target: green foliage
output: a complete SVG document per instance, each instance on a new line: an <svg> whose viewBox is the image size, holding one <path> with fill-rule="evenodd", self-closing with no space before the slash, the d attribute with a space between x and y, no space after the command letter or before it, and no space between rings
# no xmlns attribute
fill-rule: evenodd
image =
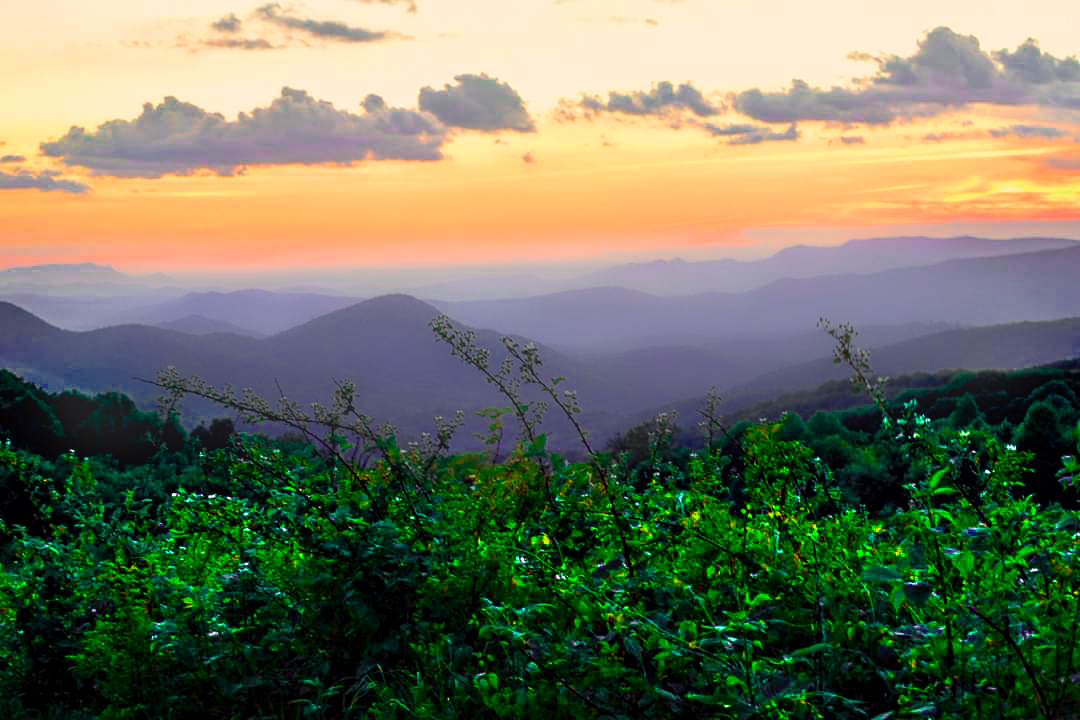
<svg viewBox="0 0 1080 720"><path fill-rule="evenodd" d="M1080 516L1059 506L1041 506L1023 493L1038 455L976 425L936 427L911 398L899 407L878 396L879 432L868 438L836 416L736 426L695 453L675 446L668 423L636 435L647 473L593 449L582 430L588 462L572 463L548 451L532 408L522 408L514 378L533 385L572 419L577 405L541 374L535 351L508 343L509 370L487 371L511 404L506 413L522 425L522 441L485 455L451 455L447 450L455 423L440 420L427 441L403 446L355 411L351 385L309 417L285 399L276 407L168 373L160 382L175 396L195 392L236 412L285 424L298 434L288 443L236 434L188 466L159 449L148 464L124 467L67 454L46 460L10 443L0 446L0 490L3 494L0 558L0 716L14 718L871 718L876 717L1067 718L1080 706L1077 675ZM1017 433L1026 443L1051 426L1080 454L1080 425L1065 428L1049 394L1038 399ZM839 332L838 352L872 392L868 359L850 347L852 332ZM467 338L439 325L457 353L482 370L488 367ZM1072 494L1077 461L1055 457L1060 492ZM98 406L120 434L131 414L120 400ZM879 514L862 501L895 489L891 512ZM949 413L971 414L963 400Z"/></svg>

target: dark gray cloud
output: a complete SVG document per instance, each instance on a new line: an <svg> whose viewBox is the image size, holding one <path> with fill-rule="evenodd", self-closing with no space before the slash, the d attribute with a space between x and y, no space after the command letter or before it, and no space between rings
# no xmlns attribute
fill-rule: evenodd
<svg viewBox="0 0 1080 720"><path fill-rule="evenodd" d="M761 126L746 124L731 124L723 126L718 126L711 123L707 123L703 126L709 133L715 136L735 136L767 130Z"/></svg>
<svg viewBox="0 0 1080 720"><path fill-rule="evenodd" d="M637 91L629 93L610 91L606 102L597 96L584 96L579 105L589 113L610 112L641 116L659 116L671 110L688 110L700 117L709 117L723 112L723 108L709 103L700 91L688 83L680 84L676 89L671 82L661 81L648 91Z"/></svg>
<svg viewBox="0 0 1080 720"><path fill-rule="evenodd" d="M726 143L729 145L754 145L766 142L781 142L788 141L793 142L799 139L800 133L793 122L785 132L775 132L768 128L763 128L756 132L743 134L734 137Z"/></svg>
<svg viewBox="0 0 1080 720"><path fill-rule="evenodd" d="M390 39L406 37L395 33L369 30L350 26L338 21L324 21L300 18L284 13L281 5L277 3L268 3L256 9L255 16L264 21L288 29L305 33L318 38L343 42L358 43L375 42Z"/></svg>
<svg viewBox="0 0 1080 720"><path fill-rule="evenodd" d="M706 122L702 127L713 136L730 138L726 143L730 145L742 145L759 144L764 142L785 141L796 141L801 136L795 124L791 124L785 132L775 132L769 127L746 124L731 124L723 126L719 126Z"/></svg>
<svg viewBox="0 0 1080 720"><path fill-rule="evenodd" d="M1029 125L1014 125L990 130L990 135L997 138L1009 137L1011 136L1026 139L1036 138L1047 139L1055 139L1067 136L1066 132L1058 128Z"/></svg>
<svg viewBox="0 0 1080 720"><path fill-rule="evenodd" d="M407 11L410 13L417 13L417 6L414 0L353 0L366 4L382 4L386 5L403 4L407 6Z"/></svg>
<svg viewBox="0 0 1080 720"><path fill-rule="evenodd" d="M68 180L58 177L59 174L53 171L44 171L37 173L25 170L20 170L13 173L0 172L0 190L36 189L47 192L64 192L74 194L84 194L90 191L89 186L79 182Z"/></svg>
<svg viewBox="0 0 1080 720"><path fill-rule="evenodd" d="M26 157L21 155L12 155L6 155L0 156L0 163L21 163L26 161Z"/></svg>
<svg viewBox="0 0 1080 720"><path fill-rule="evenodd" d="M235 33L240 31L242 23L240 19L234 14L230 14L219 19L211 24L211 28L219 32L230 33Z"/></svg>
<svg viewBox="0 0 1080 720"><path fill-rule="evenodd" d="M837 87L827 90L812 88L803 80L794 80L789 90L776 93L765 93L758 89L753 89L739 93L735 99L735 107L739 112L759 121L772 123L793 122L802 120L839 122L847 124L876 124L887 125L896 119L896 111L886 102L866 97L859 91L853 91Z"/></svg>
<svg viewBox="0 0 1080 720"><path fill-rule="evenodd" d="M800 80L794 80L790 88L781 92L764 92L759 89L748 90L735 95L735 107L740 112L760 122L793 122L805 120L871 125L888 125L898 120L932 116L974 103L1009 105L1031 104L1052 107L1080 108L1080 64L1074 57L1061 60L1041 51L1034 40L1028 40L1014 52L1004 50L993 53L983 52L976 37L960 35L945 27L938 27L920 41L916 53L906 58L895 56L876 57L854 52L851 57L858 60L872 60L878 64L878 72L871 77L857 80L854 88L815 88Z"/></svg>
<svg viewBox="0 0 1080 720"><path fill-rule="evenodd" d="M377 112L386 108L386 104L384 100L381 96L374 94L368 94L362 102L362 107L369 113Z"/></svg>
<svg viewBox="0 0 1080 720"><path fill-rule="evenodd" d="M1002 50L993 53L993 57L1004 66L1007 71L1031 84L1038 85L1051 84L1057 82L1080 82L1080 61L1075 57L1059 59L1041 51L1034 39L1030 38L1013 52Z"/></svg>
<svg viewBox="0 0 1080 720"><path fill-rule="evenodd" d="M227 37L225 38L215 38L203 40L202 44L207 47L225 49L254 50L261 50L280 49L281 46L276 46L264 38L237 38Z"/></svg>
<svg viewBox="0 0 1080 720"><path fill-rule="evenodd" d="M61 159L64 164L89 168L97 175L156 178L167 174L186 175L205 169L226 177L249 165L338 163L344 165L370 160L439 161L446 132L432 117L416 111L384 108L360 116L336 108L329 102L316 100L302 90L283 88L281 95L267 107L240 114L232 121L170 96L159 105L145 104L141 115L133 120L111 120L92 132L75 126L63 137L40 145L43 155Z"/></svg>
<svg viewBox="0 0 1080 720"><path fill-rule="evenodd" d="M535 124L525 109L522 98L509 84L501 82L484 74L462 74L455 77L455 85L445 85L443 91L424 86L419 93L419 108L432 113L446 126L485 131L512 130L523 132L535 132Z"/></svg>

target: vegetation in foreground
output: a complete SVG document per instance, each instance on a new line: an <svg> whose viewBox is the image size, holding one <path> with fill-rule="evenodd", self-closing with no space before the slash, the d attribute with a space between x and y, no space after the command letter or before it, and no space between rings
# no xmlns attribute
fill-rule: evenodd
<svg viewBox="0 0 1080 720"><path fill-rule="evenodd" d="M492 411L488 455L450 456L446 450L456 422L438 421L435 434L403 449L355 410L350 385L310 417L286 401L275 407L166 373L159 381L176 401L187 393L213 398L240 415L287 424L316 445L229 434L224 422L186 437L168 406L159 421L112 398L95 422L56 419L56 397L17 391L14 377L2 377L0 420L8 439L0 449L0 715L13 718L734 718L1073 717L1080 705L1076 642L1080 616L1077 556L1080 526L1071 492L1076 461L1057 452L1063 442L1080 443L1075 398L1064 381L1028 399L1023 423L990 425L973 401L956 402L947 422L931 421L911 401L887 403L848 327L826 328L837 340L837 359L853 366L855 382L874 394L881 426L872 434L851 429L833 415L724 429L706 408L704 447L694 452L674 447L670 422L656 422L618 454L597 452L582 431L588 462L571 463L547 451L537 425L544 408L518 402L521 384L538 384L570 419L577 417L576 399L542 376L535 352L506 341L511 361L493 369L469 338L437 320L435 331L504 393L510 407ZM516 418L523 440L504 454L503 424ZM88 449L112 441L109 460Z"/></svg>

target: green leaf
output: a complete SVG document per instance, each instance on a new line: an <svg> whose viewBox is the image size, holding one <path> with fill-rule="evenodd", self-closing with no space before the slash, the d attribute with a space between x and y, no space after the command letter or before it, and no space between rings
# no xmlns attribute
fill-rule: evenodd
<svg viewBox="0 0 1080 720"><path fill-rule="evenodd" d="M904 583L903 590L905 597L911 602L920 608L925 606L931 596L932 588L928 583Z"/></svg>
<svg viewBox="0 0 1080 720"><path fill-rule="evenodd" d="M957 568L961 573L966 575L971 573L974 569L975 565L975 558L973 552L967 551L957 556L954 560L954 562Z"/></svg>
<svg viewBox="0 0 1080 720"><path fill-rule="evenodd" d="M862 576L863 580L869 582L895 582L901 580L903 576L891 568L881 565L864 569Z"/></svg>
<svg viewBox="0 0 1080 720"><path fill-rule="evenodd" d="M831 643L819 643L808 647L799 649L790 653L789 657L800 657L810 655L832 647Z"/></svg>
<svg viewBox="0 0 1080 720"><path fill-rule="evenodd" d="M719 704L723 701L721 696L717 695L704 695L697 693L687 693L686 698L689 700L711 705Z"/></svg>

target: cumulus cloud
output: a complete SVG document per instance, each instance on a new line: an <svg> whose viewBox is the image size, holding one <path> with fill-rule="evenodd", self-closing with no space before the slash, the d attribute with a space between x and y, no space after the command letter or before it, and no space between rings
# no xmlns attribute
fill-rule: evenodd
<svg viewBox="0 0 1080 720"><path fill-rule="evenodd" d="M909 57L890 56L876 57L854 52L851 57L858 60L872 60L878 64L878 72L871 77L858 80L854 88L815 88L800 80L794 80L790 88L781 92L764 92L759 89L748 90L735 95L735 106L738 111L760 122L793 122L805 120L886 126L897 120L932 116L974 103L1005 105L1031 104L1055 107L1080 108L1080 63L1074 58L1058 59L1040 50L1034 40L1028 40L1014 52L1002 51L988 53L980 48L977 38L958 34L946 27L937 27L920 41L916 52Z"/></svg>
<svg viewBox="0 0 1080 720"><path fill-rule="evenodd" d="M59 174L53 171L44 171L37 173L25 170L20 170L13 173L0 172L0 190L35 189L46 192L64 192L74 194L84 194L90 191L89 186L79 182L68 180L58 177Z"/></svg>
<svg viewBox="0 0 1080 720"><path fill-rule="evenodd" d="M775 132L768 128L761 129L760 131L739 135L733 138L726 143L729 145L754 145L766 142L793 142L799 140L800 134L795 124L793 122L785 132Z"/></svg>
<svg viewBox="0 0 1080 720"><path fill-rule="evenodd" d="M706 131L716 137L725 137L730 138L726 143L730 145L744 145L759 144L764 142L787 141L795 141L801 136L795 124L791 124L785 132L775 132L769 127L746 124L731 124L723 126L719 126L706 122L703 126Z"/></svg>
<svg viewBox="0 0 1080 720"><path fill-rule="evenodd" d="M264 21L288 29L305 33L317 38L352 43L374 42L394 38L403 38L404 36L389 32L369 30L350 26L338 21L326 21L301 18L284 13L281 5L277 3L268 3L256 9L255 16Z"/></svg>
<svg viewBox="0 0 1080 720"><path fill-rule="evenodd" d="M996 138L1011 137L1009 136L1027 139L1037 138L1046 139L1055 139L1067 136L1066 132L1058 128L1029 125L1014 125L990 130L990 135Z"/></svg>
<svg viewBox="0 0 1080 720"><path fill-rule="evenodd" d="M0 156L0 163L21 163L26 161L26 157L21 155L15 155L10 154L6 155Z"/></svg>
<svg viewBox="0 0 1080 720"><path fill-rule="evenodd" d="M362 107L369 113L373 113L382 110L386 108L386 104L384 100L381 96L374 94L368 94L362 102Z"/></svg>
<svg viewBox="0 0 1080 720"><path fill-rule="evenodd" d="M671 82L663 81L656 84L648 91L638 91L627 93L613 91L609 92L607 102L596 96L585 96L581 101L580 106L590 113L609 112L640 116L658 116L673 110L688 110L700 117L707 117L718 114L724 110L720 107L710 104L699 90L688 83L681 84L676 88Z"/></svg>
<svg viewBox="0 0 1080 720"><path fill-rule="evenodd" d="M1042 85L1060 82L1080 82L1080 61L1075 57L1059 59L1041 51L1034 39L1030 38L1013 52L1002 50L993 53L993 57L1004 66L1007 71L1033 85Z"/></svg>
<svg viewBox="0 0 1080 720"><path fill-rule="evenodd" d="M441 147L447 133L430 115L409 110L382 108L359 116L336 108L329 102L316 100L302 90L283 88L281 95L267 107L240 114L232 121L170 96L157 106L146 103L140 116L133 120L113 119L92 132L76 126L61 138L40 144L43 155L60 159L64 164L89 168L97 175L156 178L167 174L186 175L205 169L226 177L249 165L338 163L344 165L371 160L435 161L441 159Z"/></svg>
<svg viewBox="0 0 1080 720"><path fill-rule="evenodd" d="M455 85L447 84L442 91L426 86L419 92L419 108L431 113L447 126L484 131L511 130L522 132L535 132L535 124L525 109L522 98L509 84L501 82L484 74L462 74L455 77Z"/></svg>
<svg viewBox="0 0 1080 720"><path fill-rule="evenodd" d="M219 19L211 24L211 28L219 32L230 33L235 33L240 31L242 23L240 19L234 14L230 14Z"/></svg>
<svg viewBox="0 0 1080 720"><path fill-rule="evenodd" d="M704 126L706 130L715 136L735 136L762 131L767 129L759 126L748 124L731 124L723 126L718 126L707 122Z"/></svg>

